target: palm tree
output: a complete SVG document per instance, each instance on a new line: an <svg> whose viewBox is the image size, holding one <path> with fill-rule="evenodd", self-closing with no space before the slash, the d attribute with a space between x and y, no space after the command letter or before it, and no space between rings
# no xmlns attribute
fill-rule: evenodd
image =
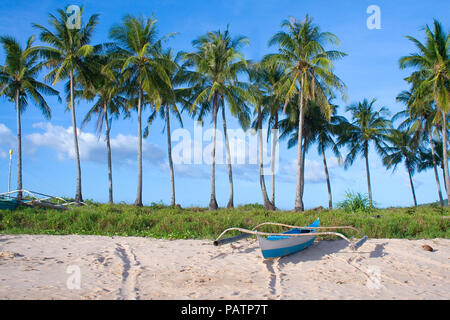
<svg viewBox="0 0 450 320"><path fill-rule="evenodd" d="M327 185L327 188L329 200L329 209L332 209L332 196L331 185L326 158L326 150L330 148L336 157L340 157L340 154L338 146L334 138L339 131L339 127L341 123L345 122L345 118L337 115L337 105L330 104L332 108L330 120L326 119L320 111L320 106L312 106L305 117L308 123L310 124L313 138L317 143L318 152L322 157Z"/></svg>
<svg viewBox="0 0 450 320"><path fill-rule="evenodd" d="M344 84L333 72L333 61L346 55L342 52L324 49L325 44L338 45L339 41L336 36L328 32L321 32L318 26L313 24L308 14L303 22L283 20L281 27L288 31L280 31L269 40L269 46L279 45L279 53L267 55L264 59L265 63L281 66L285 69L285 74L278 84L278 91L284 94L285 103L284 112L290 99L297 95L299 112L298 123L298 141L297 182L295 206L295 211L303 211L302 190L303 181L302 174L303 157L305 153L302 146L305 110L309 104L309 100L315 100L322 108L322 112L329 117L330 109L326 96L333 89L344 90Z"/></svg>
<svg viewBox="0 0 450 320"><path fill-rule="evenodd" d="M340 157L339 146L334 140L334 136L338 134L342 125L346 120L344 117L336 115L337 106L330 103L332 109L330 119L327 119L325 115L321 112L320 106L313 101L309 101L309 105L305 114L305 119L303 129L303 141L302 156L303 162L301 166L301 178L302 182L301 189L301 195L303 195L304 189L304 175L306 154L309 148L315 143L317 143L318 152L322 157L327 185L329 200L329 208L332 209L332 200L331 185L326 158L326 149L331 148L336 157ZM297 108L293 103L289 103L287 109L290 117L281 120L279 124L282 132L280 138L283 139L289 137L288 144L288 149L298 144L298 128L297 126L299 113Z"/></svg>
<svg viewBox="0 0 450 320"><path fill-rule="evenodd" d="M267 115L267 111L269 108L270 102L270 98L265 90L266 70L261 64L254 64L249 70L249 76L252 83L249 91L250 93L250 100L255 107L255 112L257 116L252 126L254 128L258 131L258 165L259 169L260 185L264 203L264 207L269 210L275 210L275 206L269 199L266 189L263 168L263 145L262 132L263 112Z"/></svg>
<svg viewBox="0 0 450 320"><path fill-rule="evenodd" d="M83 121L83 127L95 114L97 117L96 125L98 134L102 133L103 123L105 124L105 137L107 149L108 174L109 188L109 203L114 204L113 195L112 162L111 144L110 141L110 135L112 120L117 118L122 114L128 117L129 113L127 106L128 100L123 96L125 89L119 79L120 73L118 70L112 70L107 67L108 55L96 57L100 60L99 65L103 67L97 72L93 86L76 91L74 96L81 96L88 100L95 100L94 104L86 115Z"/></svg>
<svg viewBox="0 0 450 320"><path fill-rule="evenodd" d="M144 103L144 93L148 96L148 101L158 107L161 105L161 98L157 89L163 83L170 87L170 80L167 75L159 57L159 53L161 50L161 42L167 35L157 40L157 30L156 26L157 20L152 17L148 18L127 15L122 19L122 23L111 27L109 35L115 42L116 47L113 54L112 62L121 69L123 81L128 89L128 93L133 99L137 98L136 106L138 118L138 183L136 200L134 204L142 207L142 111Z"/></svg>
<svg viewBox="0 0 450 320"><path fill-rule="evenodd" d="M299 139L299 128L298 126L300 113L296 101L298 101L298 95L295 95L288 103L284 109L287 110L288 117L285 118L279 121L280 133L280 141L289 138L287 143L288 149L298 145ZM301 146L302 153L301 155L302 161L300 165L300 193L301 205L303 208L303 199L305 180L304 182L305 161L307 152L314 141L314 137L311 129L310 117L312 106L315 105L314 101L310 100L306 109L302 129L302 148Z"/></svg>
<svg viewBox="0 0 450 320"><path fill-rule="evenodd" d="M425 95L419 96L414 96L416 86L420 75L416 72L406 80L412 84L410 91L402 91L396 98L396 100L405 104L407 109L394 115L393 120L402 117L407 117L399 126L399 129L408 128L413 135L413 139L417 147L428 141L431 151L432 166L434 170L440 205L444 206L437 168L436 155L435 149L432 136L434 125L440 119L439 114L434 106L433 98L430 92Z"/></svg>
<svg viewBox="0 0 450 320"><path fill-rule="evenodd" d="M261 111L262 121L267 120L268 125L267 130L267 138L269 139L272 133L271 168L271 197L270 201L275 208L275 161L276 149L278 142L278 138L279 116L282 111L284 103L281 97L275 91L276 86L283 76L283 70L278 66L273 66L260 64L258 68L260 71L257 83L261 88L264 94L264 106Z"/></svg>
<svg viewBox="0 0 450 320"><path fill-rule="evenodd" d="M435 104L441 115L443 124L447 124L447 115L449 111L449 96L450 74L450 61L449 57L450 53L450 37L444 30L440 22L434 19L434 33L427 24L425 28L426 40L424 44L413 37L407 35L407 38L414 43L417 48L418 52L401 58L399 62L401 68L414 67L422 74L422 78L415 91L413 97L420 96L431 90ZM447 194L447 198L450 199L450 185L448 165L447 146L447 125L442 125L442 139L444 148L443 152L444 168L444 182L446 186Z"/></svg>
<svg viewBox="0 0 450 320"><path fill-rule="evenodd" d="M246 71L246 63L240 50L244 45L248 44L248 39L242 36L231 38L228 28L223 34L220 30L213 32L209 32L192 42L197 51L184 54L185 66L190 67L195 67L195 71L191 72L189 81L196 89L201 88L192 105L191 111L203 116L207 112L211 112L213 125L213 145L211 155L211 194L209 206L210 211L218 209L215 193L215 159L216 137L217 115L221 107L223 120L230 189L230 196L227 207L233 207L233 185L228 138L226 129L225 110L225 103L227 103L232 115L237 117L242 127L246 128L249 123L249 110L246 104L248 94L244 83L238 81L237 76L241 73Z"/></svg>
<svg viewBox="0 0 450 320"><path fill-rule="evenodd" d="M399 163L403 162L408 173L414 204L414 206L417 206L416 196L412 176L416 170L419 159L419 154L415 140L408 130L403 131L401 130L395 129L390 131L390 133L387 137L387 141L391 144L385 150L387 154L383 158L383 163L388 169L393 168L394 171Z"/></svg>
<svg viewBox="0 0 450 320"><path fill-rule="evenodd" d="M370 141L374 144L376 151L383 157L387 155L386 150L387 145L385 142L388 136L391 126L391 121L385 118L389 115L387 107L382 107L377 111L374 110L375 98L369 102L366 98L362 101L351 105L346 108L346 112L351 112L352 116L352 123L346 121L340 124L338 146L348 145L350 150L344 161L346 170L351 165L360 154L365 158L368 191L370 207L372 204L372 192L370 179L369 160L369 153Z"/></svg>
<svg viewBox="0 0 450 320"><path fill-rule="evenodd" d="M279 119L279 115L282 109L282 105L276 102L272 104L269 120L268 118L268 137L270 137L270 133L272 133L272 149L271 153L272 157L271 162L271 201L274 206L276 206L275 203L275 164L276 148L278 144L278 135Z"/></svg>
<svg viewBox="0 0 450 320"><path fill-rule="evenodd" d="M445 176L444 169L444 165L442 157L443 153L442 140L439 136L435 138L433 135L431 142L429 142L430 146L430 152L423 149L419 150L419 154L420 160L417 167L418 173L431 168L438 167L442 170L442 175ZM434 155L431 151L432 148L434 151ZM435 173L437 175L437 169ZM449 153L447 150L447 154ZM444 186L445 188L445 183Z"/></svg>
<svg viewBox="0 0 450 320"><path fill-rule="evenodd" d="M177 61L181 60L179 54L174 58L172 50L167 50L162 55L163 58L167 60L165 64L166 73L170 80L171 86L164 86L158 89L162 100L159 108L155 108L154 110L147 120L147 125L144 131L144 137L147 137L149 133L149 127L159 113L161 119L164 119L166 123L168 154L170 174L171 184L171 206L176 206L175 195L175 182L172 156L171 133L171 129L170 114L172 113L177 119L181 126L183 126L183 122L181 116L181 111L177 108L177 103L188 104L186 101L189 99L190 89L177 87L185 82L185 71L183 67L178 65Z"/></svg>
<svg viewBox="0 0 450 320"><path fill-rule="evenodd" d="M0 66L0 96L7 96L10 100L15 102L17 117L17 133L18 175L17 189L19 192L17 196L18 200L22 200L22 191L23 186L22 181L22 148L21 125L21 114L27 107L29 98L31 98L36 105L47 119L51 119L51 110L44 98L42 94L54 95L58 95L58 92L49 86L37 80L40 71L42 70L43 66L39 61L39 53L33 45L34 40L33 36L28 39L25 49L21 47L17 40L12 37L6 36L1 36L0 42L5 52L6 57L4 66Z"/></svg>
<svg viewBox="0 0 450 320"><path fill-rule="evenodd" d="M428 133L429 137L429 143L431 151L431 155L432 159L434 173L437 186L438 194L441 207L442 206L444 206L444 203L442 195L440 183L437 168L436 151L435 151L433 138L431 133L430 132Z"/></svg>
<svg viewBox="0 0 450 320"><path fill-rule="evenodd" d="M75 77L82 80L84 84L89 83L93 75L92 70L92 59L89 64L86 58L92 54L100 50L102 46L93 46L89 45L93 31L98 22L98 14L93 14L85 25L81 25L81 29L71 29L67 23L69 17L63 9L57 10L58 16L49 13L49 23L54 28L54 32L39 24L33 24L34 27L41 31L40 36L40 40L45 43L49 44L49 46L39 46L38 48L42 56L45 60L45 66L52 70L44 77L51 82L53 86L61 80L69 78L69 85L70 99L69 108L71 109L77 172L77 184L75 202L83 202L82 191L81 170L77 131L76 115L74 99ZM83 6L80 11L81 16L83 12Z"/></svg>

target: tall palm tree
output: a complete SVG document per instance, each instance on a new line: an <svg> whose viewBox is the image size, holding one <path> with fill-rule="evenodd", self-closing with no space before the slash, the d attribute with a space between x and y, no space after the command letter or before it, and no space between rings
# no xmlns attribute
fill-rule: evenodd
<svg viewBox="0 0 450 320"><path fill-rule="evenodd" d="M444 171L443 150L442 141L441 137L434 137L433 135L431 142L429 142L430 146L430 151L428 151L423 148L419 149L419 154L420 160L417 167L418 173L428 169L436 167L440 168L442 172L442 176L445 175ZM431 151L431 147L434 151L434 156ZM448 150L446 154L450 153ZM436 172L437 175L437 169ZM444 186L445 188L445 183Z"/></svg>
<svg viewBox="0 0 450 320"><path fill-rule="evenodd" d="M348 145L350 150L344 161L346 170L360 154L365 159L369 201L370 205L373 206L372 197L372 192L370 179L369 158L369 153L370 143L373 143L377 152L382 156L386 156L386 140L392 125L390 120L386 118L389 114L387 107L381 107L378 111L374 110L375 98L369 102L366 98L362 101L351 105L346 108L346 112L351 112L352 116L352 122L345 121L341 123L338 141L338 146Z"/></svg>
<svg viewBox="0 0 450 320"><path fill-rule="evenodd" d="M326 98L331 89L337 89L343 92L344 84L333 72L333 61L343 57L345 53L335 50L326 50L324 46L328 44L339 45L339 39L330 32L322 32L318 26L312 23L312 19L307 15L302 22L283 20L281 27L288 31L280 31L269 40L269 46L276 45L280 48L277 54L269 54L263 59L268 63L275 65L283 66L286 72L278 86L278 91L283 92L285 100L285 110L290 99L297 95L299 112L298 123L298 138L297 181L295 207L295 211L303 211L302 190L303 180L302 169L304 152L302 142L305 110L311 100L317 101L322 108L322 112L329 117L330 107Z"/></svg>
<svg viewBox="0 0 450 320"><path fill-rule="evenodd" d="M433 98L430 92L425 95L419 96L418 95L414 96L415 87L417 86L417 80L420 75L417 71L412 76L407 78L407 81L410 82L412 87L410 91L402 91L396 98L396 100L405 104L407 108L393 116L393 121L401 117L405 117L404 121L399 125L399 129L408 128L413 135L413 140L417 147L424 143L428 142L431 150L432 166L434 170L435 177L440 205L444 205L437 168L436 153L432 136L435 125L441 117L434 106Z"/></svg>
<svg viewBox="0 0 450 320"><path fill-rule="evenodd" d="M279 117L282 111L284 103L283 99L280 96L275 90L276 86L281 79L284 72L282 68L278 66L274 66L259 64L260 76L258 79L258 83L261 87L262 91L264 94L264 108L262 108L262 121L267 120L267 139L269 139L272 133L271 168L271 197L270 201L275 208L275 180L276 150L278 143L278 137Z"/></svg>
<svg viewBox="0 0 450 320"><path fill-rule="evenodd" d="M263 165L263 146L262 131L263 113L267 114L271 100L265 89L266 71L264 67L260 64L253 64L249 70L249 76L252 83L249 91L250 93L250 100L255 107L255 113L258 115L253 123L252 127L256 129L258 133L258 165L259 169L260 185L264 203L264 207L269 210L275 210L275 205L269 200L265 183Z"/></svg>
<svg viewBox="0 0 450 320"><path fill-rule="evenodd" d="M441 206L444 206L444 203L442 195L439 177L437 169L437 165L436 152L434 145L435 143L432 136L431 132L428 132L429 146L430 144L432 162L437 186L439 200Z"/></svg>
<svg viewBox="0 0 450 320"><path fill-rule="evenodd" d="M181 126L183 126L181 112L177 106L179 102L185 107L188 103L190 91L188 88L180 87L185 81L185 71L183 67L179 65L180 55L175 56L174 58L172 50L168 50L162 53L162 57L167 60L164 65L166 72L170 80L171 86L164 86L159 88L161 99L161 105L153 110L147 121L147 125L144 131L144 137L147 137L149 133L149 128L156 117L159 114L161 118L165 120L167 136L168 154L171 185L171 206L176 206L175 187L175 180L172 156L171 133L171 129L170 114L173 114Z"/></svg>
<svg viewBox="0 0 450 320"><path fill-rule="evenodd" d="M142 111L144 103L144 93L147 95L149 102L159 107L161 103L161 98L157 89L163 83L170 87L170 80L166 73L159 56L161 49L161 43L168 35L158 39L158 35L156 25L157 21L153 16L149 18L139 17L127 15L122 19L122 23L112 26L109 32L110 38L114 40L116 46L112 59L113 64L121 69L123 79L129 90L128 94L133 98L137 98L136 106L138 118L138 182L136 199L134 204L142 207Z"/></svg>
<svg viewBox="0 0 450 320"><path fill-rule="evenodd" d="M5 96L14 101L17 115L17 131L18 175L17 190L23 190L22 177L22 148L21 125L21 113L24 112L28 104L30 97L36 105L47 119L51 119L51 110L42 94L54 95L58 95L58 92L49 86L37 80L39 73L43 67L39 60L39 53L33 45L34 40L33 36L28 39L25 49L21 47L17 40L12 37L6 36L0 37L0 43L3 47L6 57L4 66L0 66L0 96ZM22 192L19 191L17 198L22 200Z"/></svg>
<svg viewBox="0 0 450 320"><path fill-rule="evenodd" d="M82 24L80 29L73 29L66 23L69 17L64 9L58 9L57 15L49 14L49 24L53 27L54 31L35 23L32 25L40 31L40 40L50 46L38 46L39 50L42 56L45 60L45 66L52 70L44 77L54 85L60 81L69 78L69 84L70 100L69 107L71 110L75 152L77 172L77 181L75 202L83 202L82 192L81 169L77 130L76 113L74 99L75 77L82 79L83 83L89 83L93 75L92 71L93 63L91 59L89 64L86 58L100 50L102 46L93 46L89 45L95 27L98 23L98 14L91 15L86 24ZM81 18L83 11L83 6L80 11Z"/></svg>
<svg viewBox="0 0 450 320"><path fill-rule="evenodd" d="M75 96L81 96L88 100L95 100L94 104L86 115L83 121L83 126L96 115L97 117L96 127L99 134L102 132L103 124L105 124L105 137L107 149L108 174L109 190L109 203L114 204L113 191L112 166L112 156L110 138L110 133L113 119L117 119L122 114L128 117L129 113L127 106L128 101L124 96L125 89L119 78L120 76L120 71L107 68L108 55L97 57L99 65L103 67L99 70L91 87L83 88L75 92Z"/></svg>
<svg viewBox="0 0 450 320"><path fill-rule="evenodd" d="M297 104L298 98L296 94L288 103L284 109L287 110L287 117L279 121L280 135L280 140L288 139L287 145L289 149L297 145L299 141L299 127L298 127L300 112ZM302 129L302 148L301 146L302 153L301 155L302 161L300 165L300 193L301 205L303 208L303 199L305 180L304 182L305 161L307 152L314 141L314 138L309 117L311 113L312 105L315 105L314 101L310 100L306 108Z"/></svg>
<svg viewBox="0 0 450 320"><path fill-rule="evenodd" d="M326 157L326 150L330 148L336 157L340 157L340 153L335 137L339 130L341 123L345 122L345 118L337 115L337 105L332 105L332 108L330 120L326 119L320 111L320 106L312 106L306 116L308 124L310 123L312 134L311 132L312 138L317 144L317 151L322 157L327 186L329 201L329 209L332 209L332 196L331 185Z"/></svg>
<svg viewBox="0 0 450 320"><path fill-rule="evenodd" d="M313 144L317 143L318 152L322 157L327 185L329 200L329 208L332 209L332 200L331 185L326 158L326 149L331 148L336 157L340 157L339 146L334 137L340 132L342 124L347 120L344 117L336 115L337 106L330 103L331 108L332 107L330 120L321 112L319 105L313 101L309 101L309 105L305 113L305 119L303 129L303 145L302 149L303 153L303 162L301 166L301 176L302 180L301 191L301 195L303 195L304 189L304 174L306 153ZM289 103L287 108L289 111L290 117L280 120L281 135L281 139L289 138L288 143L288 148L294 147L298 142L298 128L297 126L299 113L297 108L293 103Z"/></svg>
<svg viewBox="0 0 450 320"><path fill-rule="evenodd" d="M400 163L403 162L408 173L414 204L415 207L417 204L416 195L413 182L412 177L417 167L419 160L419 153L413 137L408 130L403 131L401 130L395 129L390 131L389 135L386 137L390 145L385 150L387 154L383 158L383 163L388 169L393 168L394 171Z"/></svg>
<svg viewBox="0 0 450 320"><path fill-rule="evenodd" d="M272 133L272 144L271 157L272 155L271 164L271 201L274 206L276 206L275 201L275 171L276 159L275 159L278 142L278 138L279 116L283 106L275 101L271 106L270 112L270 116L268 120L268 138Z"/></svg>
<svg viewBox="0 0 450 320"><path fill-rule="evenodd" d="M217 31L208 33L193 41L193 45L196 51L184 54L185 66L194 67L195 71L190 73L189 83L197 88L201 88L192 105L192 110L202 115L207 112L211 112L213 125L213 145L211 155L211 193L209 209L214 210L218 208L215 192L215 159L217 115L221 107L224 126L225 144L226 148L230 190L230 196L227 207L233 207L233 185L228 138L226 130L225 105L229 107L231 114L237 117L242 127L246 128L249 123L249 109L246 103L247 92L245 84L239 81L237 77L241 73L245 72L247 63L240 51L244 45L248 44L248 38L241 36L232 38L227 28L226 32Z"/></svg>
<svg viewBox="0 0 450 320"><path fill-rule="evenodd" d="M450 36L445 31L439 21L434 20L434 30L432 31L428 25L425 28L426 40L424 44L410 35L406 38L413 42L419 52L401 58L399 62L401 69L412 67L416 69L422 74L422 78L415 91L413 97L421 95L430 90L437 108L441 114L443 124L447 124L447 117L449 110L450 65ZM447 194L447 198L450 199L450 185L448 165L447 146L448 137L447 134L447 125L442 125L442 139L444 148L443 152L444 168L444 182L446 186Z"/></svg>

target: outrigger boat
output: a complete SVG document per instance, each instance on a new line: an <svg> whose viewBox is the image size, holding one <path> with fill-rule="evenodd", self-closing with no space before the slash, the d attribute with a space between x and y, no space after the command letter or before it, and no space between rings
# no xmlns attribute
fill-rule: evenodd
<svg viewBox="0 0 450 320"><path fill-rule="evenodd" d="M75 205L84 205L89 207L89 205L83 202L78 203L74 202L69 202L62 198L48 195L33 191L23 190L15 190L8 192L4 193L0 193L0 209L7 209L12 210L16 209L19 205L33 207L38 207L55 209L62 210L71 209ZM22 194L22 200L17 200L17 194L21 192Z"/></svg>
<svg viewBox="0 0 450 320"><path fill-rule="evenodd" d="M5 209L12 210L16 209L18 205L19 205L17 200L6 197L4 197L0 196L0 210Z"/></svg>
<svg viewBox="0 0 450 320"><path fill-rule="evenodd" d="M346 229L351 229L361 233L358 229L350 226L322 227L319 226L319 219L318 219L308 226L304 227L295 226L278 223L265 222L256 226L251 230L240 228L229 228L222 232L214 242L214 245L217 246L237 241L254 235L258 238L260 247L264 258L275 258L291 254L302 250L310 246L315 240L317 236L328 235L337 236L347 241L353 250L356 250L364 244L368 237L364 236L359 240L353 242L341 233L330 231L318 231L321 230ZM272 233L257 231L257 229L265 225L271 225L292 228L284 233ZM231 231L238 231L243 233L239 235L222 239L223 235Z"/></svg>

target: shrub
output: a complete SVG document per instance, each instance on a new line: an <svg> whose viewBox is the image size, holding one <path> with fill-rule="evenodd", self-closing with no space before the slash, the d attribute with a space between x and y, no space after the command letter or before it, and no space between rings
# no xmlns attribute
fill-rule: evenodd
<svg viewBox="0 0 450 320"><path fill-rule="evenodd" d="M368 196L360 193L346 192L345 198L346 199L338 204L338 208L342 209L346 212L369 212L373 210L373 206L370 206L370 204Z"/></svg>

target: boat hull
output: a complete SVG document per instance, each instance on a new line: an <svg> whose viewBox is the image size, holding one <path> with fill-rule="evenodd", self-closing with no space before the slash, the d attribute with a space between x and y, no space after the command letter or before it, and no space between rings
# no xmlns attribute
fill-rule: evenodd
<svg viewBox="0 0 450 320"><path fill-rule="evenodd" d="M18 204L18 203L16 200L12 199L0 199L0 210L5 209L13 210L17 208Z"/></svg>
<svg viewBox="0 0 450 320"><path fill-rule="evenodd" d="M306 248L312 244L317 236L313 235L316 230L298 229L292 229L286 232L285 231L286 236L270 236L266 238L258 237L259 242L263 257L266 258L275 258L291 254L302 250ZM289 236L289 234L294 234L298 233L311 233L311 236ZM309 225L309 227L319 227L319 220L317 219L313 224Z"/></svg>

